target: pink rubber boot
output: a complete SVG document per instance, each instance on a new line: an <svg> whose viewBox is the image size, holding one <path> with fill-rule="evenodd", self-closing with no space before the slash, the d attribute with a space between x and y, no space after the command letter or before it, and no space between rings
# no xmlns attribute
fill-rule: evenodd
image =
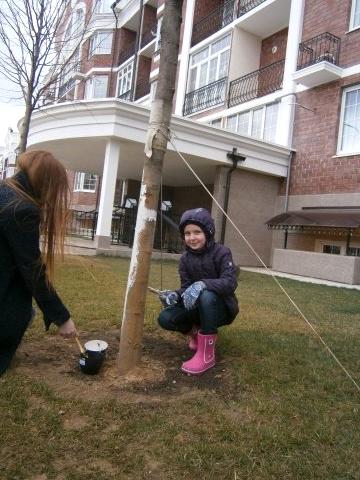
<svg viewBox="0 0 360 480"><path fill-rule="evenodd" d="M181 369L183 372L194 375L198 375L202 373L215 366L215 346L217 335L204 335L198 332L197 339L198 342L196 354L189 360L183 363Z"/></svg>
<svg viewBox="0 0 360 480"><path fill-rule="evenodd" d="M198 333L198 329L195 327L194 326L190 332L190 337L188 345L189 349L195 352L197 351L198 343L197 337Z"/></svg>

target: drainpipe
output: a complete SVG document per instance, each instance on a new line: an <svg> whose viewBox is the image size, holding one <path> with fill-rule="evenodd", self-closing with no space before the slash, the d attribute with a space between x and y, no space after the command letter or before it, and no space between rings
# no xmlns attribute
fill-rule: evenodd
<svg viewBox="0 0 360 480"><path fill-rule="evenodd" d="M350 244L352 233L352 229L350 229L352 228L348 229L347 241L346 246L346 256L350 255L349 254Z"/></svg>
<svg viewBox="0 0 360 480"><path fill-rule="evenodd" d="M231 177L233 172L237 167L239 161L245 161L246 157L243 156L237 153L237 148L233 148L232 152L227 152L227 158L231 159L233 163L232 167L228 170L226 180L225 194L224 201L224 205L223 210L227 213L228 209L229 195L230 191ZM221 232L220 243L224 244L226 225L226 217L224 214L223 217Z"/></svg>
<svg viewBox="0 0 360 480"><path fill-rule="evenodd" d="M294 154L294 151L291 151L289 155L288 170L288 172L286 184L286 190L285 199L284 212L288 212L289 195L290 179L292 162Z"/></svg>
<svg viewBox="0 0 360 480"><path fill-rule="evenodd" d="M291 151L289 155L288 170L288 172L286 184L286 190L285 199L284 212L288 211L289 196L290 180L291 170L292 160L294 155L294 151ZM287 249L288 235L288 230L286 227L285 231L284 240L284 249Z"/></svg>
<svg viewBox="0 0 360 480"><path fill-rule="evenodd" d="M132 80L131 91L131 101L133 102L135 101L136 91L135 93L136 87L136 80L138 68L139 61L139 57L138 52L140 49L142 33L143 23L143 0L140 0L140 5L139 18L138 27L135 44L134 63Z"/></svg>
<svg viewBox="0 0 360 480"><path fill-rule="evenodd" d="M113 44L112 61L110 71L108 86L107 92L107 96L110 97L111 90L111 86L113 74L114 65L115 61L115 52L117 44L118 30L118 16L115 11L115 9L117 2L115 2L111 5L111 9L114 15L115 19L115 28ZM114 97L116 96L117 84L117 78L115 81L115 88Z"/></svg>

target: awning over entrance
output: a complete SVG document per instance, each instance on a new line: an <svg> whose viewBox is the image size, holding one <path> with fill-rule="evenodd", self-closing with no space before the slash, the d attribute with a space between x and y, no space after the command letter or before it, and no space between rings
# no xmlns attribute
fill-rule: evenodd
<svg viewBox="0 0 360 480"><path fill-rule="evenodd" d="M314 209L309 210L289 211L276 216L267 221L266 224L272 229L295 230L312 230L321 228L328 229L354 230L360 227L360 208L358 209Z"/></svg>

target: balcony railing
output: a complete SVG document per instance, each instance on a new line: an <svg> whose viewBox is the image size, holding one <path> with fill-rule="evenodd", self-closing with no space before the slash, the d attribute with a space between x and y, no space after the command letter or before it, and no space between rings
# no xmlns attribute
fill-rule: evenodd
<svg viewBox="0 0 360 480"><path fill-rule="evenodd" d="M337 37L327 32L299 44L297 71L299 70L323 61L326 61L335 65L339 65L340 38Z"/></svg>
<svg viewBox="0 0 360 480"><path fill-rule="evenodd" d="M226 94L227 77L218 80L200 88L185 95L185 99L183 111L184 116L218 105L225 102Z"/></svg>
<svg viewBox="0 0 360 480"><path fill-rule="evenodd" d="M176 227L179 222L180 216L171 212L166 212L166 214L159 210L158 213L158 221L156 226L154 242L154 248L170 252L180 253L183 249L182 240ZM134 238L137 213L137 208L130 208L118 207L114 212L112 216L111 229L111 243L117 245L125 245L132 246ZM67 227L67 235L70 235L94 240L96 233L98 214L95 210L87 212L76 210L72 210ZM160 215L162 215L164 220L162 226L160 220Z"/></svg>
<svg viewBox="0 0 360 480"><path fill-rule="evenodd" d="M76 81L75 78L71 78L69 79L59 87L58 96L59 98L63 97L66 93L73 89L75 86Z"/></svg>
<svg viewBox="0 0 360 480"><path fill-rule="evenodd" d="M276 62L235 80L230 83L228 104L229 108L234 106L271 93L281 88L283 79L284 67L285 60L281 60Z"/></svg>
<svg viewBox="0 0 360 480"><path fill-rule="evenodd" d="M206 16L196 23L195 23L193 27L192 42L192 46L198 43L224 27L229 24L234 20L234 10L235 0L227 0L222 4L218 7L212 11Z"/></svg>
<svg viewBox="0 0 360 480"><path fill-rule="evenodd" d="M130 58L135 54L135 45L132 45L132 46L125 50L120 51L118 61L118 65L120 65Z"/></svg>
<svg viewBox="0 0 360 480"><path fill-rule="evenodd" d="M149 94L150 92L150 83L147 79L146 81L136 84L135 95L135 100L136 100L145 96Z"/></svg>
<svg viewBox="0 0 360 480"><path fill-rule="evenodd" d="M145 47L148 44L153 40L156 38L156 34L152 33L157 31L157 24L155 23L148 31L143 33L141 40L141 48Z"/></svg>
<svg viewBox="0 0 360 480"><path fill-rule="evenodd" d="M238 9L237 16L239 17L247 13L265 1L266 0L240 0L238 5Z"/></svg>
<svg viewBox="0 0 360 480"><path fill-rule="evenodd" d="M132 91L130 88L129 90L123 93L118 96L119 99L127 101L131 101Z"/></svg>

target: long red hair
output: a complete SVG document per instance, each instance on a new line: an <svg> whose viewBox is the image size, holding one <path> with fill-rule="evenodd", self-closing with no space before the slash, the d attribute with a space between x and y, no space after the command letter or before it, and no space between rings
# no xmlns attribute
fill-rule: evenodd
<svg viewBox="0 0 360 480"><path fill-rule="evenodd" d="M47 275L49 280L53 280L54 272L55 256L59 254L63 257L66 231L69 209L70 192L68 179L66 171L63 165L49 152L40 150L27 151L20 155L17 162L18 168L26 173L30 182L34 195L28 195L21 190L17 182L13 178L7 179L7 183L25 198L32 201L38 205L41 211L40 232L42 236L43 243L42 254L42 261L46 265Z"/></svg>

